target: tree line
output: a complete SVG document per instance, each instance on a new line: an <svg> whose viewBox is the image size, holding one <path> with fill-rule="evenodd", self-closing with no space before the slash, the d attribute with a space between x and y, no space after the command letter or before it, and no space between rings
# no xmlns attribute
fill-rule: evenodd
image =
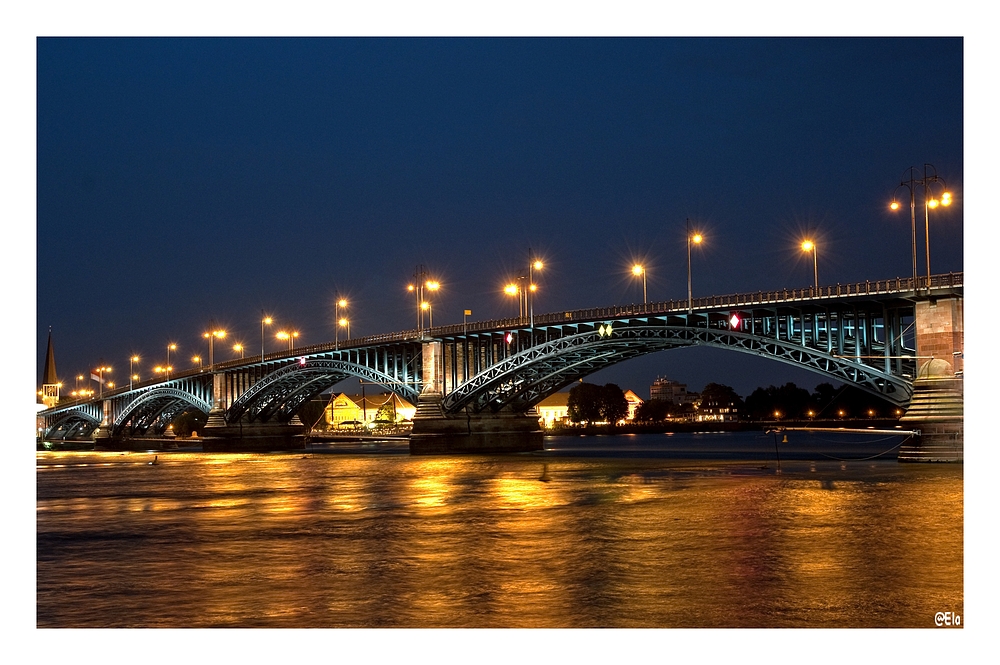
<svg viewBox="0 0 1000 665"><path fill-rule="evenodd" d="M887 401L847 384L838 389L829 383L821 383L811 392L790 382L780 386L759 387L744 400L729 386L709 382L698 396L699 407L691 403L677 404L667 400L646 400L635 411L634 422L660 422L694 415L696 411L703 413L733 413L740 420L758 421L771 420L898 418L903 412ZM569 393L568 417L574 423L617 423L628 415L628 403L621 388L612 382L603 386L579 382Z"/></svg>

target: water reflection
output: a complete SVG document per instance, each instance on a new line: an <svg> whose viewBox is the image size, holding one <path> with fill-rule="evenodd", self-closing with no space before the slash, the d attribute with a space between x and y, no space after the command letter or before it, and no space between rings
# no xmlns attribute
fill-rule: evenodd
<svg viewBox="0 0 1000 665"><path fill-rule="evenodd" d="M145 454L37 453L38 626L557 627L904 626L931 627L935 611L962 611L962 466L783 461L781 474L752 462L538 456L468 457L168 453L151 467Z"/></svg>

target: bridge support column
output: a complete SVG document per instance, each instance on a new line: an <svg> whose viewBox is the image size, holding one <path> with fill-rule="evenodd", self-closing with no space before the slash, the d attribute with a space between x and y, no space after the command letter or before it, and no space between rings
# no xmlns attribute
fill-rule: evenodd
<svg viewBox="0 0 1000 665"><path fill-rule="evenodd" d="M900 422L920 431L920 435L906 442L901 446L898 458L900 462L962 462L964 458L964 421L963 354L964 350L963 303L960 298L932 298L915 303L915 321L917 354L922 363L914 383L914 393L907 411Z"/></svg>
<svg viewBox="0 0 1000 665"><path fill-rule="evenodd" d="M234 423L228 423L225 418L227 406L224 396L224 375L220 373L213 376L213 405L201 437L203 452L242 452L292 450L305 449L306 428L298 417L294 415L289 423L253 423L238 421Z"/></svg>
<svg viewBox="0 0 1000 665"><path fill-rule="evenodd" d="M529 414L506 412L494 414L474 414L446 415L442 407L443 391L443 355L442 343L438 341L423 342L422 351L424 388L418 397L409 444L411 454L475 453L522 452L542 449L542 435L537 416L532 409Z"/></svg>

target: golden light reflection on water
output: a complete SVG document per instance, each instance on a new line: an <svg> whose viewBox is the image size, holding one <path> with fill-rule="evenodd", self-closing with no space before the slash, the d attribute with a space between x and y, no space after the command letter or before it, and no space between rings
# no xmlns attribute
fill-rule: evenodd
<svg viewBox="0 0 1000 665"><path fill-rule="evenodd" d="M38 626L302 626L409 627L486 626L556 627L783 626L928 626L936 610L962 612L962 468L915 468L893 463L880 466L785 464L782 475L739 464L620 460L540 459L522 456L439 458L332 455L239 455L161 454L155 467L146 454L38 453Z"/></svg>

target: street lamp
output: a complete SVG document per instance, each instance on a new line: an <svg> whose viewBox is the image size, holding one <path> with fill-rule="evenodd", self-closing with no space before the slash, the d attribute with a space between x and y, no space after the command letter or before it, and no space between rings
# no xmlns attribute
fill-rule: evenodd
<svg viewBox="0 0 1000 665"><path fill-rule="evenodd" d="M428 301L423 301L420 306L421 310L428 312L429 320L429 329L433 327L433 316L431 303Z"/></svg>
<svg viewBox="0 0 1000 665"><path fill-rule="evenodd" d="M174 343L168 343L167 347L166 358L166 365L169 370L170 362L170 352L177 349L177 345ZM169 373L166 377L169 378Z"/></svg>
<svg viewBox="0 0 1000 665"><path fill-rule="evenodd" d="M529 260L528 279L528 292L527 296L529 301L528 307L529 311L529 322L532 333L532 341L533 339L533 295L536 290L536 286L533 281L533 271L543 269L543 262L534 257L531 249L529 246L528 255Z"/></svg>
<svg viewBox="0 0 1000 665"><path fill-rule="evenodd" d="M226 331L219 329L215 329L207 332L203 333L203 337L209 340L209 361L210 371L212 371L214 367L214 338L223 339L227 335Z"/></svg>
<svg viewBox="0 0 1000 665"><path fill-rule="evenodd" d="M646 304L647 302L646 277L646 271L643 266L639 264L635 264L632 268L632 274L637 277L642 276L643 297L643 303Z"/></svg>
<svg viewBox="0 0 1000 665"><path fill-rule="evenodd" d="M346 299L342 298L338 298L336 302L336 315L335 317L338 324L335 328L335 350L339 350L339 328L344 325L344 320L341 315L341 308L346 309L348 303ZM349 338L349 331L348 336Z"/></svg>
<svg viewBox="0 0 1000 665"><path fill-rule="evenodd" d="M933 165L925 163L923 167L923 178L914 178L915 167L911 166L903 175L909 178L902 181L894 191L890 209L894 211L899 209L900 205L895 196L895 192L901 187L905 187L909 190L910 198L911 222L911 236L914 290L917 286L916 229L915 212L915 186L922 186L924 194L925 224L925 261L927 273L927 285L929 289L931 276L930 261L929 234L929 209L935 208L939 205L949 206L953 200L949 191L943 191L940 200L933 196L931 185L938 183L943 190L947 187L944 179L938 176Z"/></svg>
<svg viewBox="0 0 1000 665"><path fill-rule="evenodd" d="M289 351L294 350L294 338L298 337L299 333L294 331L290 332L284 331L280 331L276 334L276 338L287 342Z"/></svg>
<svg viewBox="0 0 1000 665"><path fill-rule="evenodd" d="M691 247L692 243L699 244L703 241L703 236L699 233L691 233L689 217L686 222L687 252L687 267L688 289L688 310L689 314L693 312L692 299L692 283L691 260Z"/></svg>
<svg viewBox="0 0 1000 665"><path fill-rule="evenodd" d="M346 339L349 340L350 338L350 324L349 319L345 318L338 319L338 331L340 327L346 327L347 337Z"/></svg>
<svg viewBox="0 0 1000 665"><path fill-rule="evenodd" d="M200 373L203 369L202 358L200 355L197 355L192 357L192 361L198 363Z"/></svg>
<svg viewBox="0 0 1000 665"><path fill-rule="evenodd" d="M240 360L244 359L244 348L242 344L240 343L236 343L233 347L234 352L238 352L240 355Z"/></svg>
<svg viewBox="0 0 1000 665"><path fill-rule="evenodd" d="M103 396L104 379L103 376L105 372L111 373L112 368L107 366L101 366L95 369L99 376L99 396Z"/></svg>
<svg viewBox="0 0 1000 665"><path fill-rule="evenodd" d="M814 285L816 293L818 294L818 250L816 244L810 240L804 240L801 245L801 249L806 252L811 252L814 260Z"/></svg>
<svg viewBox="0 0 1000 665"><path fill-rule="evenodd" d="M415 294L415 300L417 315L417 323L418 333L421 337L423 333L423 311L429 311L429 303L425 307L426 300L424 296L424 292L425 288L430 291L436 291L440 289L440 285L439 281L427 279L427 274L423 265L417 265L414 276L414 282L407 286L407 290Z"/></svg>
<svg viewBox="0 0 1000 665"><path fill-rule="evenodd" d="M139 378L134 373L134 364L139 362L140 358L136 355L133 355L130 359L130 376L129 389L132 390L133 386L133 380L137 380Z"/></svg>
<svg viewBox="0 0 1000 665"><path fill-rule="evenodd" d="M264 325L272 325L272 318L265 315L264 310L261 310L261 362L263 362L265 353L264 340Z"/></svg>

